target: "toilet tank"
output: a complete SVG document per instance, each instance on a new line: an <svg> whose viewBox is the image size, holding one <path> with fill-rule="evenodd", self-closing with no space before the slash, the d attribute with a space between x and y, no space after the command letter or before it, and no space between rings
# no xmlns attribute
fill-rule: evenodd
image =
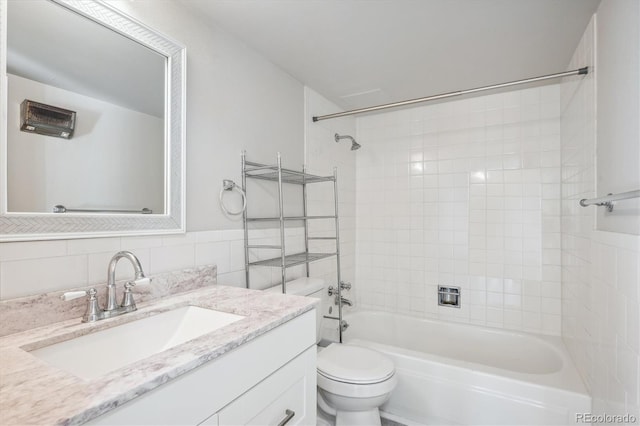
<svg viewBox="0 0 640 426"><path fill-rule="evenodd" d="M324 284L324 280L318 278L308 277L303 277L287 282L286 287L287 294L291 294L296 295L316 298L320 300L320 304L316 308L316 344L320 341L322 321L325 308L323 305L323 295L325 291ZM269 292L282 293L282 286L279 284L264 290Z"/></svg>

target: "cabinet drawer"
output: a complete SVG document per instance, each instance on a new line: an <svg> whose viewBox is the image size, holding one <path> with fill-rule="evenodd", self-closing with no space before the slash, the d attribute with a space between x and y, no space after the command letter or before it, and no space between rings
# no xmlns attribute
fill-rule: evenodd
<svg viewBox="0 0 640 426"><path fill-rule="evenodd" d="M222 409L218 414L218 422L219 426L236 425L281 425L287 419L286 425L316 425L316 348L313 346L278 370L254 387ZM202 425L214 424L206 422Z"/></svg>

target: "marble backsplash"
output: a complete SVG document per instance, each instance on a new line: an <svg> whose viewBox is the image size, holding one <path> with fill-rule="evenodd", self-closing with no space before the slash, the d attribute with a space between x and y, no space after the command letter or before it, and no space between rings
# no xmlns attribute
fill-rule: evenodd
<svg viewBox="0 0 640 426"><path fill-rule="evenodd" d="M82 317L86 309L87 303L86 298L83 297L69 301L63 301L59 296L68 291L88 290L93 287L98 291L98 298L101 303L106 299L106 283L88 286L0 301L0 337L38 327L48 324ZM155 274L148 277L152 280L150 285L134 288L134 296L136 303L140 303L217 284L217 268L214 264L192 268ZM123 281L117 283L119 301L124 290Z"/></svg>

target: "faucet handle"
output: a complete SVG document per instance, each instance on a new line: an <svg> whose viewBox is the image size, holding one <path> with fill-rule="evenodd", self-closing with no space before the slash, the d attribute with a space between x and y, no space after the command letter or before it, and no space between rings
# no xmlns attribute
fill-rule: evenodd
<svg viewBox="0 0 640 426"><path fill-rule="evenodd" d="M82 322L92 322L100 319L102 312L98 305L97 297L97 290L94 288L90 288L89 290L77 291L65 292L60 298L65 301L68 301L76 299L80 297L87 296L87 301L88 301L86 310L82 318Z"/></svg>
<svg viewBox="0 0 640 426"><path fill-rule="evenodd" d="M126 288L126 284L131 284L131 286L139 286L148 285L150 284L152 279L147 277L142 277L130 282L129 282L125 284L125 288Z"/></svg>
<svg viewBox="0 0 640 426"><path fill-rule="evenodd" d="M135 307L135 302L133 296L132 288L135 286L141 286L150 285L151 279L146 277L142 277L137 279L133 281L129 281L124 284L125 291L124 292L122 301L121 306L122 307L130 308L131 310L135 310L136 306Z"/></svg>
<svg viewBox="0 0 640 426"><path fill-rule="evenodd" d="M84 296L88 296L91 298L95 298L97 292L94 287L89 290L74 291L66 292L59 297L64 301L68 301L76 299Z"/></svg>
<svg viewBox="0 0 640 426"><path fill-rule="evenodd" d="M64 301L68 301L76 299L87 295L87 291L73 291L69 292L66 292L59 297Z"/></svg>
<svg viewBox="0 0 640 426"><path fill-rule="evenodd" d="M121 307L130 307L135 308L135 302L133 298L133 294L131 290L135 285L135 281L129 281L131 282L126 282L124 285L125 290L123 294L123 298L122 300Z"/></svg>

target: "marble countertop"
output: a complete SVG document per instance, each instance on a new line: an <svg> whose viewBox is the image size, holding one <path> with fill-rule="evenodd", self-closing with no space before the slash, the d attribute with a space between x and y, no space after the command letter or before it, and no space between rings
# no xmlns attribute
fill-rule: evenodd
<svg viewBox="0 0 640 426"><path fill-rule="evenodd" d="M79 318L51 324L0 338L0 425L45 424L81 424L167 382L172 379L222 355L313 308L317 301L309 298L216 285L145 303L140 303L137 311L117 317L92 323L81 323ZM29 351L142 318L188 305L203 307L245 316L245 318L197 338L92 380L84 380L50 365L30 354Z"/></svg>

